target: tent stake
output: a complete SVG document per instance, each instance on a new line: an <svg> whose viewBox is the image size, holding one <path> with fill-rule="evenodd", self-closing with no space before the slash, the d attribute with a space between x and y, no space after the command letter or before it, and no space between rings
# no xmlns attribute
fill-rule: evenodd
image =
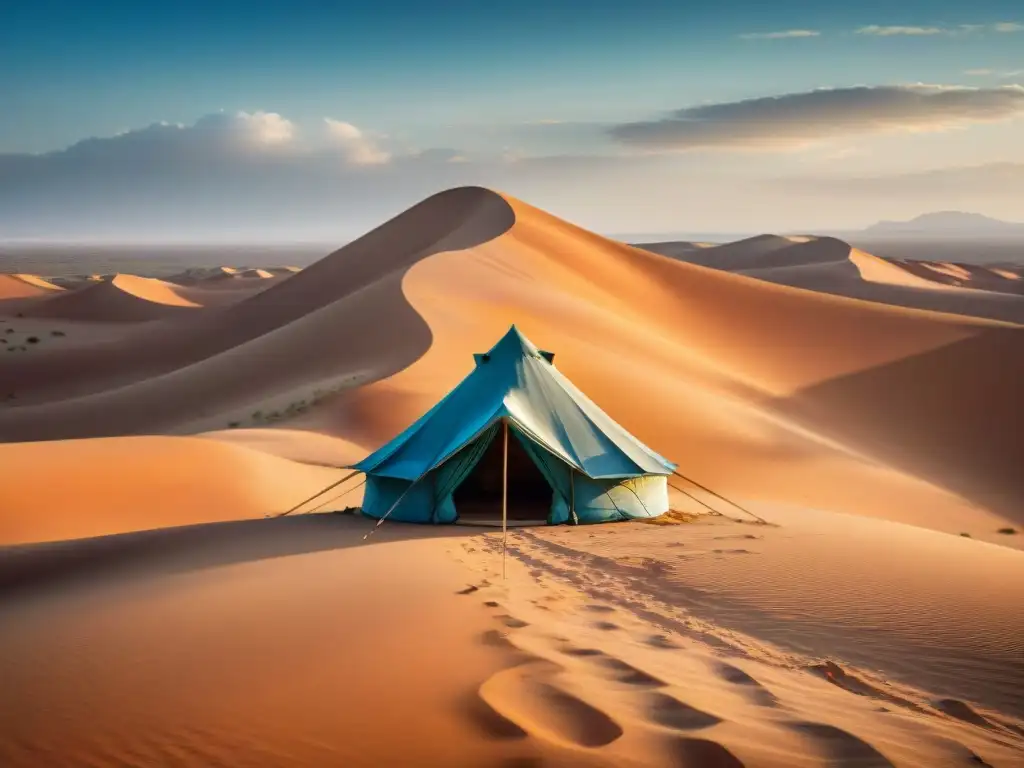
<svg viewBox="0 0 1024 768"><path fill-rule="evenodd" d="M506 577L507 526L507 479L508 457L508 425L507 420L503 420L503 488L502 511L502 530L503 534L502 545L502 569L503 581Z"/></svg>

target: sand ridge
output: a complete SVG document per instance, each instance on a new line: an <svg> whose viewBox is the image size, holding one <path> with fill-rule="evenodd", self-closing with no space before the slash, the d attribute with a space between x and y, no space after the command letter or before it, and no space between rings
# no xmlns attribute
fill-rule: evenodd
<svg viewBox="0 0 1024 768"><path fill-rule="evenodd" d="M981 266L882 258L833 237L787 237L765 235L735 242L711 246L697 251L688 243L650 243L637 246L680 260L746 275L779 284L897 306L952 313L1024 324L1024 303L1012 270L1001 276L997 270Z"/></svg>
<svg viewBox="0 0 1024 768"><path fill-rule="evenodd" d="M944 313L924 312L802 290L676 261L604 239L505 195L465 187L434 196L296 275L237 303L142 328L119 342L0 362L18 405L0 410L0 435L9 440L151 432L224 433L243 446L248 428L291 429L289 441L259 441L308 460L335 461L339 455L377 447L425 411L469 370L473 352L486 348L514 321L539 343L557 351L560 368L630 430L706 482L737 494L898 519L1000 541L995 531L1015 521L1021 492L1014 439L1022 414L1011 382L1024 340L1016 326ZM921 399L913 389L922 376L946 376L949 385ZM816 246L788 241L784 249Z"/></svg>
<svg viewBox="0 0 1024 768"><path fill-rule="evenodd" d="M1022 562L1020 527L1024 328L941 303L970 293L1005 309L1014 296L874 283L861 277L843 241L768 236L736 245L732 270L687 263L602 238L505 194L462 187L435 195L306 269L246 278L221 268L208 280L150 281L119 276L30 302L39 307L66 300L79 317L2 317L0 333L19 340L39 334L38 350L0 354L0 464L8 473L0 488L0 722L0 764L17 768L97 764L256 765L679 766L687 768L1013 766L1024 756L1024 713L1020 706ZM674 490L669 523L519 530L509 534L508 582L501 582L500 536L475 528L383 525L347 513L270 517L347 474L340 469L404 429L460 380L511 323L556 356L556 366L624 426L691 475L752 507L768 525L689 515L702 509ZM851 276L890 299L836 295L822 283ZM316 504L339 510L360 503L356 484ZM901 306L893 291L940 298L926 309ZM962 280L954 264L934 274Z"/></svg>

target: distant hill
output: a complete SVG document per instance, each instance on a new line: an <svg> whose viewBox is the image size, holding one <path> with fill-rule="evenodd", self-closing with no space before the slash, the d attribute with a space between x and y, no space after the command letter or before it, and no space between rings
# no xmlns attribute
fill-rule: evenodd
<svg viewBox="0 0 1024 768"><path fill-rule="evenodd" d="M895 238L925 238L937 236L945 237L1024 238L1024 223L1012 223L991 218L981 214L956 211L943 211L924 214L908 221L881 221L857 233L862 237Z"/></svg>

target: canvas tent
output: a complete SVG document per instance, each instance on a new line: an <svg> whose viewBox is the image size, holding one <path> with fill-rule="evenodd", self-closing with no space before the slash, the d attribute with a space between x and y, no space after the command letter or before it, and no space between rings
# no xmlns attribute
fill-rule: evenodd
<svg viewBox="0 0 1024 768"><path fill-rule="evenodd" d="M452 523L466 517L494 487L494 473L507 472L507 488L513 492L526 488L532 500L543 503L542 517L548 524L601 522L662 515L668 508L667 479L676 466L646 447L593 403L553 366L553 354L539 350L513 326L488 353L475 355L476 367L459 385L405 431L352 468L366 474L363 512L373 517L417 523ZM518 517L515 499L508 509L510 517Z"/></svg>

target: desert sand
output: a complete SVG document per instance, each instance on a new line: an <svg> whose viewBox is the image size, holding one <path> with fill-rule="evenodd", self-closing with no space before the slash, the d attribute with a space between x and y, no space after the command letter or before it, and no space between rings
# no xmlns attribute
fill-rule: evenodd
<svg viewBox="0 0 1024 768"><path fill-rule="evenodd" d="M828 238L760 238L729 245L687 244L666 256L599 237L506 195L462 187L436 195L305 269L212 270L160 280L122 276L0 300L0 331L18 350L0 354L0 587L6 591L0 646L3 765L467 765L871 766L1018 765L1024 763L1023 556L1022 516L1024 297L971 282L977 268L900 266ZM711 515L679 493L670 523L517 530L510 533L509 579L501 581L500 537L477 529L385 525L364 541L371 522L349 514L266 519L346 475L343 469L398 433L452 387L512 322L556 357L557 366L614 418L689 475L755 510L768 526ZM323 498L327 510L358 506L360 490Z"/></svg>

